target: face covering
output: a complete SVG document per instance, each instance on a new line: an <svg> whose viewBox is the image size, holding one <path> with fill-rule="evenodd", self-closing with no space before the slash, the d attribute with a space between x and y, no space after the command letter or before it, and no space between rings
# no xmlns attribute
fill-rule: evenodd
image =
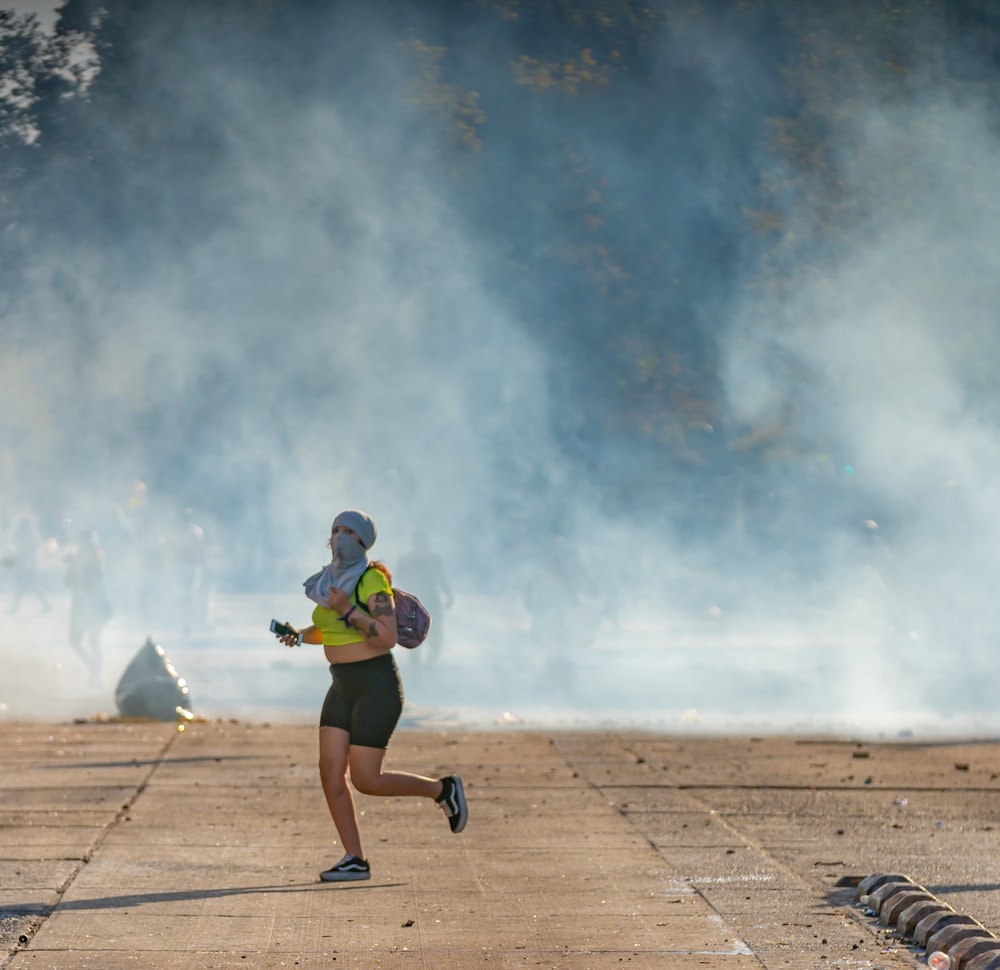
<svg viewBox="0 0 1000 970"><path fill-rule="evenodd" d="M375 538L378 534L369 514L358 509L348 509L333 520L333 526L345 525L357 533L358 539L344 532L338 532L330 541L331 563L303 583L308 597L315 603L330 608L326 596L334 586L348 594L352 593L366 570L372 564L367 552L375 543Z"/></svg>
<svg viewBox="0 0 1000 970"><path fill-rule="evenodd" d="M356 538L346 533L338 533L333 537L331 545L332 561L340 570L346 569L360 561L366 560L365 550Z"/></svg>
<svg viewBox="0 0 1000 970"><path fill-rule="evenodd" d="M332 537L331 546L332 560L326 567L307 579L303 584L307 597L321 606L329 608L327 596L331 588L335 587L349 594L355 589L363 574L370 564L367 550L355 537L340 531ZM354 529L356 524L370 535L372 545L376 534L374 524L367 517L358 512L343 513L335 519L334 525L344 524ZM348 516L358 516L358 521L341 522Z"/></svg>

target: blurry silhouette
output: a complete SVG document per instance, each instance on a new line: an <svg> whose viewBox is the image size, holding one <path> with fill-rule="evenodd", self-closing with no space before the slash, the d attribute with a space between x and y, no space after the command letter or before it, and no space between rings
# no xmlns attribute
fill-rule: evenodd
<svg viewBox="0 0 1000 970"><path fill-rule="evenodd" d="M446 575L442 558L431 550L430 539L426 532L419 531L414 534L411 549L401 557L396 566L396 583L416 595L431 615L432 623L427 640L411 655L415 663L434 663L439 657L444 643L444 609L452 607L454 600L452 591Z"/></svg>
<svg viewBox="0 0 1000 970"><path fill-rule="evenodd" d="M33 518L27 514L19 519L14 528L11 544L12 548L10 563L14 572L14 581L13 596L8 612L12 614L17 613L22 597L28 593L38 599L44 612L49 612L52 608L42 581L39 566L39 555L43 543L43 539Z"/></svg>
<svg viewBox="0 0 1000 970"><path fill-rule="evenodd" d="M114 588L120 591L125 607L141 617L147 617L159 593L162 580L163 552L152 527L148 488L142 480L136 480L132 484L127 501L116 509L117 540L114 547L120 549L115 562L117 579Z"/></svg>
<svg viewBox="0 0 1000 970"><path fill-rule="evenodd" d="M102 662L100 638L102 627L110 617L111 611L104 580L103 553L99 545L96 533L92 530L84 530L79 534L76 549L66 556L67 575L66 579L71 595L69 634L71 646L87 665L90 672L90 686L97 686L100 681Z"/></svg>
<svg viewBox="0 0 1000 970"><path fill-rule="evenodd" d="M881 585L889 585L892 563L892 555L890 550L879 530L879 523L875 520L870 518L863 521L861 548L861 559L863 568L869 570Z"/></svg>
<svg viewBox="0 0 1000 970"><path fill-rule="evenodd" d="M571 653L590 646L596 634L597 618L601 613L589 591L592 585L587 568L577 547L562 535L555 535L529 569L523 600L530 617L529 641L546 674L561 680L569 680L575 668L565 660Z"/></svg>
<svg viewBox="0 0 1000 970"><path fill-rule="evenodd" d="M177 609L185 631L189 631L193 625L202 623L207 617L205 590L206 543L204 529L196 522L192 508L185 508L184 521L174 537L170 548L177 596Z"/></svg>

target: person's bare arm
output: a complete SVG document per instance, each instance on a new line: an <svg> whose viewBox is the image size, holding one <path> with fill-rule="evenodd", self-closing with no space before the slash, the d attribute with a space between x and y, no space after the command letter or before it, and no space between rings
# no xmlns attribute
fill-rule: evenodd
<svg viewBox="0 0 1000 970"><path fill-rule="evenodd" d="M388 592L379 592L369 597L367 605L368 612L358 609L346 594L335 588L329 592L328 599L330 607L346 618L345 623L360 633L371 646L389 649L396 643L398 633L396 624L394 600Z"/></svg>
<svg viewBox="0 0 1000 970"><path fill-rule="evenodd" d="M312 644L321 645L323 641L322 631L314 625L310 625L300 631L302 635L303 642Z"/></svg>
<svg viewBox="0 0 1000 970"><path fill-rule="evenodd" d="M396 643L398 634L395 613L394 601L391 595L385 592L379 592L368 598L368 614L358 610L353 611L347 622L364 636L367 642L374 646L389 649Z"/></svg>

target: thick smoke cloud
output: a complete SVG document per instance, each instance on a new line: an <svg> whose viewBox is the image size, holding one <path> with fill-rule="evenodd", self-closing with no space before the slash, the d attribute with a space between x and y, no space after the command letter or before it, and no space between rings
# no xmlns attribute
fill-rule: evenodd
<svg viewBox="0 0 1000 970"><path fill-rule="evenodd" d="M792 30L727 14L664 18L644 54L646 69L587 98L559 100L508 84L518 25L474 19L453 30L416 15L396 25L370 7L341 4L307 29L282 20L279 45L303 44L299 78L268 69L273 53L250 28L235 31L206 11L179 51L163 21L131 42L147 61L145 98L163 114L124 126L98 83L80 136L117 167L111 220L87 193L94 173L46 170L32 191L47 226L23 231L24 270L5 320L5 504L10 511L37 503L51 533L66 519L96 525L106 540L109 576L126 602L133 568L123 530L134 480L147 483L146 528L163 539L192 506L215 549L212 574L220 596L252 592L265 625L275 592L290 593L322 559L328 522L341 507L365 507L380 526L379 552L392 564L423 529L448 565L459 603L447 623L453 668L417 681L418 700L533 716L630 717L658 724L905 722L929 712L941 657L968 658L977 677L996 623L988 588L996 557L996 396L988 376L995 353L995 120L976 86L950 79L930 51L896 99L855 75L825 116L836 197L762 136L769 114L816 111L815 94L789 91L774 67ZM617 347L614 302L593 300L552 240L588 244L569 199L600 196L603 239L641 277L631 289L602 265L632 311L641 306L652 358L672 345L709 375L714 412L677 417L692 460L664 459L666 440L622 418L621 401L634 391L606 366ZM452 125L461 86L413 37L450 38L450 74L478 92L485 122ZM748 213L769 181L781 228L769 235L753 230ZM137 598L129 623L171 619ZM455 150L463 136L483 140L480 153ZM922 24L906 43L931 44Z"/></svg>
<svg viewBox="0 0 1000 970"><path fill-rule="evenodd" d="M954 82L929 56L931 69L915 73L903 99L891 101L861 87L847 96L835 130L842 197L851 208L850 231L815 255L808 245L818 214L809 210L793 212L793 226L803 243L794 285L781 291L779 299L758 298L739 307L734 316L724 369L730 405L737 416L753 424L789 423L803 442L822 442L841 462L829 472L851 480L851 501L820 546L799 552L823 563L829 618L875 638L864 665L850 678L882 711L924 705L950 717L989 707L984 689L992 667L990 642L998 622L989 587L997 564L995 482L998 451L995 392L988 374L997 353L995 224L997 124L979 86Z"/></svg>
<svg viewBox="0 0 1000 970"><path fill-rule="evenodd" d="M344 503L370 507L392 535L420 523L437 531L448 508L446 539L474 532L478 517L467 496L487 493L500 455L515 474L546 450L544 377L531 343L489 295L481 282L481 262L488 257L440 193L441 178L427 158L433 147L415 138L404 111L411 77L386 74L387 58L329 103L315 93L294 101L270 79L232 71L254 62L252 55L215 65L216 34L206 30L203 51L187 50L183 60L202 68L194 77L162 60L152 69L154 83L173 82L178 112L190 111L192 126L215 122L208 177L196 171L197 159L142 159L139 141L148 133L119 128L114 116L98 117L98 139L116 142L123 164L118 192L153 210L147 235L139 217L124 239L102 226L104 246L91 251L76 238L35 269L20 314L57 321L55 329L79 338L49 350L38 363L87 397L81 402L61 399L57 387L49 391L80 449L71 470L83 478L76 485L103 489L150 477L141 462L157 468L155 488L211 510L236 534L247 521L271 520L278 554L300 545ZM335 39L362 28L348 20L328 25ZM203 199L188 199L187 178L199 180ZM49 202L88 213L76 198ZM169 207L190 224L171 226ZM139 439L118 451L114 437ZM155 58L170 58L166 50L152 46Z"/></svg>

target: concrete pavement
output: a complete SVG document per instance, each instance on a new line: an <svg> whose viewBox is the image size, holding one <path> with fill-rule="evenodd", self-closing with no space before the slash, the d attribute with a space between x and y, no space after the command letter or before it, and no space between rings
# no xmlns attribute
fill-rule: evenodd
<svg viewBox="0 0 1000 970"><path fill-rule="evenodd" d="M628 731L404 730L390 746L389 765L433 775L457 770L465 779L471 814L467 831L456 837L429 801L358 797L372 881L345 885L320 884L316 874L341 856L319 787L313 726L228 719L187 724L66 722L0 722L0 968L11 970L274 968L594 968L745 970L749 968L910 968L923 965L924 955L859 909L850 881L875 873L904 873L994 932L1000 929L1000 884L996 865L1000 810L1000 742L869 743L832 739L674 736Z"/></svg>

